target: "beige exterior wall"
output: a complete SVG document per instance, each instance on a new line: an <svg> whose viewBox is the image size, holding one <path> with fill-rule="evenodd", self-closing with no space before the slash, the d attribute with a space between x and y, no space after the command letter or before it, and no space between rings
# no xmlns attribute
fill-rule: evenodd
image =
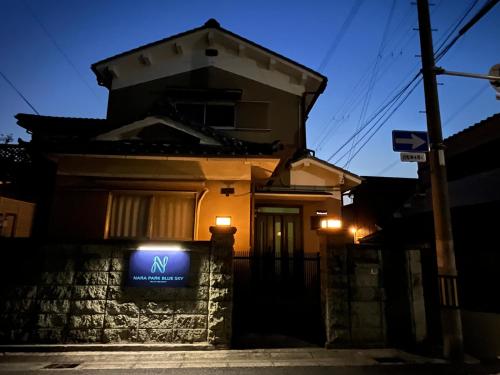
<svg viewBox="0 0 500 375"><path fill-rule="evenodd" d="M251 198L251 185L249 181L240 181L231 183L231 187L234 187L235 191L234 195L226 196L220 193L220 189L229 185L219 181L206 181L207 192L200 204L198 235L198 240L209 240L211 236L209 230L210 226L214 226L216 216L231 216L231 225L237 228L234 247L235 251L249 251L251 242L250 232Z"/></svg>
<svg viewBox="0 0 500 375"><path fill-rule="evenodd" d="M11 236L12 233L14 237L29 237L31 233L35 204L28 202L18 200L4 197L0 197L0 215L3 220L5 220L0 231L0 236ZM9 218L5 216L9 214Z"/></svg>
<svg viewBox="0 0 500 375"><path fill-rule="evenodd" d="M168 87L179 88L206 89L242 89L242 97L236 104L236 128L223 131L229 135L243 140L267 143L277 140L281 141L284 145L297 145L299 141L300 111L301 97L280 90L217 68L203 68L197 70L125 88L110 91L108 105L108 119L124 125L146 117L151 111L155 103L167 100L165 91ZM260 104L251 109L251 103ZM237 128L246 128L242 130Z"/></svg>
<svg viewBox="0 0 500 375"><path fill-rule="evenodd" d="M320 249L319 237L316 230L311 228L311 216L315 216L317 210L327 210L328 214L328 217L332 217L341 218L341 204L340 200L332 199L328 199L324 201L303 203L303 211L304 245L304 253L318 253Z"/></svg>
<svg viewBox="0 0 500 375"><path fill-rule="evenodd" d="M113 191L148 192L186 191L197 192L199 197L203 196L199 202L197 232L194 239L201 240L208 240L212 237L209 231L210 226L214 226L216 216L230 216L232 220L232 225L238 229L235 235L235 250L240 251L248 251L250 247L250 205L251 199L250 188L250 181L206 181L202 182L156 181L141 181L125 182L106 180L95 180L91 183L80 177L60 176L58 180L59 187L54 200L49 230L52 237L75 239L100 239L105 238L106 230L106 221L108 206L108 198ZM220 189L229 186L235 189L234 195L226 196L220 193Z"/></svg>

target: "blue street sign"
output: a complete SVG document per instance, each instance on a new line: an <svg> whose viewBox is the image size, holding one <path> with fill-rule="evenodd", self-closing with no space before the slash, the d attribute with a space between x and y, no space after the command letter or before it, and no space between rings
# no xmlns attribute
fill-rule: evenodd
<svg viewBox="0 0 500 375"><path fill-rule="evenodd" d="M138 250L131 253L129 264L129 272L127 282L127 286L148 287L180 287L185 286L188 280L190 265L190 259L189 252L183 251L166 251L162 250L156 251L144 250L146 251Z"/></svg>
<svg viewBox="0 0 500 375"><path fill-rule="evenodd" d="M427 132L417 131L413 131L393 130L392 133L393 146L393 150L397 152L414 152L416 153L427 152L429 148L428 140L428 136Z"/></svg>

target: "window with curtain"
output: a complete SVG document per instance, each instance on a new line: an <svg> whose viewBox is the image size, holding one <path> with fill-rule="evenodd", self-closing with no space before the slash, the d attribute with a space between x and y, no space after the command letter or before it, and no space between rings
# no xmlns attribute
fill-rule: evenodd
<svg viewBox="0 0 500 375"><path fill-rule="evenodd" d="M163 240L192 240L195 214L195 193L187 193L173 192L171 193L145 194L123 193L113 193L111 199L108 234L108 238L145 238Z"/></svg>

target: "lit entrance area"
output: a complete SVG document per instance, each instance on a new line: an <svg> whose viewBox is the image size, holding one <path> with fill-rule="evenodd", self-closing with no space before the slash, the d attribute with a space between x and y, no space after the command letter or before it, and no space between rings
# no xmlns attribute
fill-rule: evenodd
<svg viewBox="0 0 500 375"><path fill-rule="evenodd" d="M281 347L298 347L324 345L323 331L321 322L319 272L319 255L304 253L302 208L298 206L282 206L264 205L255 207L254 246L251 254L236 254L234 260L234 317L233 326L234 346L244 348Z"/></svg>
<svg viewBox="0 0 500 375"><path fill-rule="evenodd" d="M257 256L284 258L296 256L301 256L303 253L301 222L302 215L299 207L257 207L255 211L256 212L255 223L255 238L253 254Z"/></svg>

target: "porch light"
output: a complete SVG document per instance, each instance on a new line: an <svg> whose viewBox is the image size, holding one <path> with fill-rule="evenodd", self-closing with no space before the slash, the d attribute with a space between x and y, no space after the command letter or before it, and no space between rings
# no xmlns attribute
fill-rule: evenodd
<svg viewBox="0 0 500 375"><path fill-rule="evenodd" d="M355 235L358 230L359 229L353 226L352 225L349 229L350 233L354 235Z"/></svg>
<svg viewBox="0 0 500 375"><path fill-rule="evenodd" d="M215 221L216 226L230 226L231 224L231 217L227 216L217 216L216 219L216 223Z"/></svg>
<svg viewBox="0 0 500 375"><path fill-rule="evenodd" d="M342 227L342 221L338 219L325 219L321 220L321 228L324 229L338 229Z"/></svg>
<svg viewBox="0 0 500 375"><path fill-rule="evenodd" d="M183 248L179 245L162 245L156 244L158 245L140 245L137 249L137 250L144 251L183 251Z"/></svg>

